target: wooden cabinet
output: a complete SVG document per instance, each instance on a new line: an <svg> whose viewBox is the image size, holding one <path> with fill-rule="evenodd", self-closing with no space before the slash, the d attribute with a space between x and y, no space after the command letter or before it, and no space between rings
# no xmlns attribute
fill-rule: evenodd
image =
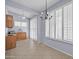
<svg viewBox="0 0 79 59"><path fill-rule="evenodd" d="M8 28L12 28L13 26L13 16L9 15L6 15L6 27Z"/></svg>
<svg viewBox="0 0 79 59"><path fill-rule="evenodd" d="M5 44L6 48L7 49L11 49L16 47L16 36L6 36L6 46Z"/></svg>
<svg viewBox="0 0 79 59"><path fill-rule="evenodd" d="M23 40L27 39L26 32L17 32L16 34L17 40Z"/></svg>

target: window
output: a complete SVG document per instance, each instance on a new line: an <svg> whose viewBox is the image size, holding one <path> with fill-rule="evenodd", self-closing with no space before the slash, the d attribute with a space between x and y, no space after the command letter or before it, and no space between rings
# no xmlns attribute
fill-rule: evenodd
<svg viewBox="0 0 79 59"><path fill-rule="evenodd" d="M20 26L20 22L16 21L14 22L15 26Z"/></svg>
<svg viewBox="0 0 79 59"><path fill-rule="evenodd" d="M50 15L51 16L53 17L49 20L48 18L45 22L45 26L46 32L45 30L46 34L45 36L47 37L51 37L49 38L55 39L55 38L59 40L62 40L62 9L57 9L59 10L53 11L51 12ZM55 14L56 12L56 16ZM50 25L50 29L49 27ZM50 23L50 24L49 25L49 23ZM49 32L50 32L50 33L49 34Z"/></svg>
<svg viewBox="0 0 79 59"><path fill-rule="evenodd" d="M37 38L37 18L36 17L34 18L30 21L30 35L32 39L36 40Z"/></svg>
<svg viewBox="0 0 79 59"><path fill-rule="evenodd" d="M54 39L55 37L55 15L53 10L50 15L51 16L53 17L50 19L50 38Z"/></svg>
<svg viewBox="0 0 79 59"><path fill-rule="evenodd" d="M73 33L72 32L73 28L72 30L73 27L71 26L73 25L72 20L73 22L72 17L72 3L68 5L67 5L62 8L60 8L50 13L50 16L54 16L49 20L50 19L45 20L45 36L53 39L60 40L65 41L63 40L67 41L71 41L72 42L73 41L72 36Z"/></svg>
<svg viewBox="0 0 79 59"><path fill-rule="evenodd" d="M15 26L20 27L27 27L27 23L25 22L16 21L14 22Z"/></svg>
<svg viewBox="0 0 79 59"><path fill-rule="evenodd" d="M27 22L19 21L14 21L14 25L15 27L13 28L16 28L16 32L21 31L26 32L28 37L28 23Z"/></svg>
<svg viewBox="0 0 79 59"><path fill-rule="evenodd" d="M48 37L49 37L49 20L47 20L49 19L45 20L45 36Z"/></svg>
<svg viewBox="0 0 79 59"><path fill-rule="evenodd" d="M28 25L24 22L23 21L21 26L23 27L26 27Z"/></svg>
<svg viewBox="0 0 79 59"><path fill-rule="evenodd" d="M62 40L62 8L57 10L56 11L56 39L61 40Z"/></svg>
<svg viewBox="0 0 79 59"><path fill-rule="evenodd" d="M74 41L72 39L72 4L68 4L70 5L64 7L64 40L70 41Z"/></svg>

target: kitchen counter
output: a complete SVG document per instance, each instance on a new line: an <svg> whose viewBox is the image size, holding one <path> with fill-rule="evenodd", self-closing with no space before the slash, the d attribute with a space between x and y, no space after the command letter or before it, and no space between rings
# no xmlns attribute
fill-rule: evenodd
<svg viewBox="0 0 79 59"><path fill-rule="evenodd" d="M27 37L26 32L17 32L16 34L17 40L23 40L27 39Z"/></svg>

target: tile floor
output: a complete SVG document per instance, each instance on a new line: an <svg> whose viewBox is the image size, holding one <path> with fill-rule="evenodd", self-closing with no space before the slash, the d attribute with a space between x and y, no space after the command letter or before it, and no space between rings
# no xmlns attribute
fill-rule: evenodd
<svg viewBox="0 0 79 59"><path fill-rule="evenodd" d="M16 48L12 49L6 51L5 55L6 55L5 59L74 59L72 57L58 51L54 49L50 48L45 45L41 43L36 42L32 40L25 40L21 41L17 41L17 45Z"/></svg>

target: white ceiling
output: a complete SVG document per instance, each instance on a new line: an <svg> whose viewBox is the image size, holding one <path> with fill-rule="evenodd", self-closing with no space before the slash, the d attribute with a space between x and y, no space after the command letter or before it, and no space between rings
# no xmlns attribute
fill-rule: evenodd
<svg viewBox="0 0 79 59"><path fill-rule="evenodd" d="M7 9L8 10L15 13L23 15L24 12L24 15L28 17L28 18L32 18L34 16L40 14L38 13L45 10L45 4L46 0L4 0L6 1L6 5ZM49 4L47 6L48 8L54 5L58 2L61 1L62 2L63 1L67 1L65 0L47 0L47 4Z"/></svg>
<svg viewBox="0 0 79 59"><path fill-rule="evenodd" d="M25 10L13 7L9 6L6 6L6 14L14 13L18 15L24 16L28 18L30 18L34 15L38 15L39 14L32 11L28 11L30 10L25 11Z"/></svg>
<svg viewBox="0 0 79 59"><path fill-rule="evenodd" d="M41 11L45 10L45 4L46 0L12 0L12 1L22 5L25 6L26 6L33 9L39 11ZM47 0L48 6L49 7L59 1L61 0Z"/></svg>

